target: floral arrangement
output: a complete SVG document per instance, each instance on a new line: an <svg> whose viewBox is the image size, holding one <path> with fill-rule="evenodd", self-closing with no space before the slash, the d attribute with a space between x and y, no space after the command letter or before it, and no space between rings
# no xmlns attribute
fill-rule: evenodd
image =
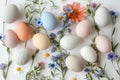
<svg viewBox="0 0 120 80"><path fill-rule="evenodd" d="M4 79L4 80L8 80L7 77L9 70L10 66L14 63L18 65L16 68L17 73L22 71L22 66L28 63L31 59L32 61L29 68L29 72L28 70L25 77L25 80L68 80L66 77L67 71L77 72L81 72L84 71L86 76L84 77L88 80L102 80L100 79L104 78L107 80L115 80L114 77L109 76L106 71L107 62L104 66L101 63L100 55L105 53L107 54L105 54L113 66L113 68L116 72L119 77L120 75L120 58L117 54L116 50L119 45L119 42L114 42L114 37L116 29L115 24L117 19L118 13L112 10L111 11L104 7L100 4L94 3L89 0L87 5L85 6L81 6L81 4L77 2L71 3L72 4L67 4L63 6L63 11L56 17L53 13L46 10L46 5L48 5L47 7L49 7L53 9L57 9L58 7L54 1L55 0L27 0L25 1L24 10L24 14L20 14L20 12L17 6L13 4L7 4L7 0L6 1L6 5L5 14L3 22L3 33L0 33L0 39L3 46L5 47L8 54L8 60L7 64L5 63L0 63L0 70L2 71L2 75ZM79 56L75 55L72 55L70 50L77 48L80 42L82 45L82 40L84 41L89 38L89 36L94 32L96 33L94 34L90 44L84 45L80 48L80 54ZM37 61L39 63L34 65L36 57L38 57L38 55L41 51L45 51L48 49L50 50L44 54L43 54L46 59L49 60L49 64L41 61ZM102 27L103 28L109 25L109 23L113 25L110 38L100 33ZM6 25L4 24L9 24L14 22L20 19L20 18L25 19L18 22L15 30L9 29L5 32L4 31ZM19 49L15 55L15 59L11 59L11 50L22 44L22 48ZM50 75L44 75L43 73L46 68L48 66ZM32 43L33 49L28 46L29 42ZM76 78L78 77L74 77L70 80L81 80ZM76 24L75 31L73 31L71 27L75 26ZM105 19L103 20L100 19ZM113 65L118 65L116 66Z"/></svg>

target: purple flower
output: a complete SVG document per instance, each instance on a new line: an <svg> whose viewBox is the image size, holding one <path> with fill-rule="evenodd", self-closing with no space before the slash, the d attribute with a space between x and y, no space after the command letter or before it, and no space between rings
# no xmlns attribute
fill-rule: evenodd
<svg viewBox="0 0 120 80"><path fill-rule="evenodd" d="M39 18L35 20L35 25L37 26L41 26L42 24L42 20Z"/></svg>
<svg viewBox="0 0 120 80"><path fill-rule="evenodd" d="M74 23L70 18L68 21L69 26L70 25L74 24Z"/></svg>
<svg viewBox="0 0 120 80"><path fill-rule="evenodd" d="M58 65L54 62L50 63L49 62L48 67L51 69L55 69L57 66Z"/></svg>
<svg viewBox="0 0 120 80"><path fill-rule="evenodd" d="M6 64L2 63L0 65L0 70L4 70L6 68Z"/></svg>
<svg viewBox="0 0 120 80"><path fill-rule="evenodd" d="M117 13L115 11L111 10L110 13L110 15L114 17L115 16L117 16Z"/></svg>
<svg viewBox="0 0 120 80"><path fill-rule="evenodd" d="M97 77L98 78L104 74L104 71L101 69L98 73L94 74L96 78Z"/></svg>
<svg viewBox="0 0 120 80"><path fill-rule="evenodd" d="M108 54L108 60L114 61L118 56L114 53L112 52Z"/></svg>
<svg viewBox="0 0 120 80"><path fill-rule="evenodd" d="M57 49L56 46L55 48L54 46L51 50L52 54L53 53L58 50Z"/></svg>
<svg viewBox="0 0 120 80"><path fill-rule="evenodd" d="M56 56L52 56L51 59L53 62L57 61L58 59Z"/></svg>
<svg viewBox="0 0 120 80"><path fill-rule="evenodd" d="M74 11L72 9L68 7L64 7L64 9L66 13L70 13Z"/></svg>
<svg viewBox="0 0 120 80"><path fill-rule="evenodd" d="M90 69L89 68L85 68L84 71L88 73L90 72Z"/></svg>
<svg viewBox="0 0 120 80"><path fill-rule="evenodd" d="M56 35L53 33L51 33L50 36L50 38L56 38Z"/></svg>
<svg viewBox="0 0 120 80"><path fill-rule="evenodd" d="M98 74L94 74L95 77L99 78L101 76Z"/></svg>
<svg viewBox="0 0 120 80"><path fill-rule="evenodd" d="M0 40L3 40L5 35L4 35L0 33Z"/></svg>

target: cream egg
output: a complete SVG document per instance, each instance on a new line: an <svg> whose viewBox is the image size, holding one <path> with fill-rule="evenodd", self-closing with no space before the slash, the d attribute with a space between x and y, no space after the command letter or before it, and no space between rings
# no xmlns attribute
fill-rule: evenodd
<svg viewBox="0 0 120 80"><path fill-rule="evenodd" d="M65 62L68 69L74 72L81 72L83 70L84 66L83 62L81 58L82 57L74 56L76 55L71 55L67 57Z"/></svg>
<svg viewBox="0 0 120 80"><path fill-rule="evenodd" d="M49 39L47 35L40 33L38 33L34 35L32 39L32 41L35 47L41 50L43 50L47 49L50 45L50 43Z"/></svg>

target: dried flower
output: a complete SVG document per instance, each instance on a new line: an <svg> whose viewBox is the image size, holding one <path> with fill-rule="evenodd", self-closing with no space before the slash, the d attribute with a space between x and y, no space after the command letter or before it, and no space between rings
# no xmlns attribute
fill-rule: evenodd
<svg viewBox="0 0 120 80"><path fill-rule="evenodd" d="M43 62L39 62L38 64L40 68L45 69L45 63Z"/></svg>

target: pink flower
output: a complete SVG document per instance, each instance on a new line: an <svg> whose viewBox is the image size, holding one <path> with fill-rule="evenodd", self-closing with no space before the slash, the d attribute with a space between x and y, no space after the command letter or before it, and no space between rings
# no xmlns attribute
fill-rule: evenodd
<svg viewBox="0 0 120 80"><path fill-rule="evenodd" d="M45 69L45 63L43 62L39 62L38 65L43 69Z"/></svg>
<svg viewBox="0 0 120 80"><path fill-rule="evenodd" d="M94 9L97 5L96 3L92 3L91 5Z"/></svg>

